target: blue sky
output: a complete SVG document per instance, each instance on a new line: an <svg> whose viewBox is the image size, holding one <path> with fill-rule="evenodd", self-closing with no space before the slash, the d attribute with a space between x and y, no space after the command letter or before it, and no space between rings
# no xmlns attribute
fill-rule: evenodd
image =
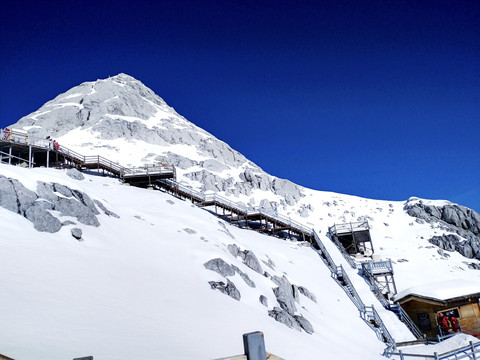
<svg viewBox="0 0 480 360"><path fill-rule="evenodd" d="M341 1L248 1L67 1L31 1L1 0L0 5L0 126L7 126L73 86L123 72L138 78L189 120L226 142L270 173L311 188L387 200L405 200L411 196L450 200L480 211L480 20L480 2L476 0L432 1Z"/></svg>

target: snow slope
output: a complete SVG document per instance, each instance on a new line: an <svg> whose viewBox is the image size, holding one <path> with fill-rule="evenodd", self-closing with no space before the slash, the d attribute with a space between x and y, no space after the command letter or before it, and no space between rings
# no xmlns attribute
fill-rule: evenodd
<svg viewBox="0 0 480 360"><path fill-rule="evenodd" d="M242 353L242 333L259 330L264 331L268 351L288 359L316 359L320 356L331 359L380 359L384 345L358 316L358 311L330 276L328 270L315 252L299 243L281 240L224 224L208 212L164 193L125 186L113 178L89 175L82 181L70 179L63 170L43 169L26 169L0 164L0 175L18 179L33 190L36 180L55 182L80 190L101 201L109 210L118 214L120 219L99 215L100 227L81 225L84 241L77 241L70 234L70 228L80 224L65 226L57 234L38 233L29 221L10 211L0 208L0 217L4 231L0 241L0 275L4 290L0 294L2 325L0 332L0 351L16 359L51 360L93 355L95 359L209 359ZM311 335L291 329L267 316L267 308L259 302L259 295L267 296L269 310L276 304L272 281L247 267L227 250L226 246L233 243L256 254L264 269L273 275L286 276L292 283L304 286L316 295L317 303L301 296L299 311L312 322L315 332ZM220 258L241 268L256 284L256 288L249 288L237 274L232 279L243 296L239 302L209 287L208 281L222 280L222 276L204 268L203 264L212 258ZM270 259L275 264L272 269L264 264Z"/></svg>

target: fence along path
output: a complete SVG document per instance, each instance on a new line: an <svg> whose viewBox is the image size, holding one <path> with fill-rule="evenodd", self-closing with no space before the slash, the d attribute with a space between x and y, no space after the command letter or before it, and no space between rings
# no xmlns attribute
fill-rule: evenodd
<svg viewBox="0 0 480 360"><path fill-rule="evenodd" d="M1 146L9 148L9 152L0 151L1 162L6 161L11 163L13 159L26 162L31 167L36 165L40 165L40 162L34 162L33 155L35 151L42 152L47 154L43 162L48 168L50 162L65 164L82 169L93 169L105 171L128 182L133 182L143 178L150 180L154 180L160 178L175 178L175 166L161 163L153 165L146 165L130 168L124 167L113 161L99 155L87 156L74 151L64 146L55 146L51 140L37 138L30 136L25 132L13 129L9 131L0 128L0 140ZM12 154L12 147L18 148L21 153L23 148L28 155L27 158L16 156ZM50 154L54 158L51 162Z"/></svg>

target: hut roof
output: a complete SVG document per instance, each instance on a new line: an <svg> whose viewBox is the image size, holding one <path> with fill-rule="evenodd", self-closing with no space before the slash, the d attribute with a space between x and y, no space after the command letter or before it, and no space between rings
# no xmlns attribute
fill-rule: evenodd
<svg viewBox="0 0 480 360"><path fill-rule="evenodd" d="M449 280L411 287L399 292L395 297L395 301L400 301L409 296L414 296L431 300L442 302L473 296L480 296L480 283L470 281L461 279L456 280Z"/></svg>

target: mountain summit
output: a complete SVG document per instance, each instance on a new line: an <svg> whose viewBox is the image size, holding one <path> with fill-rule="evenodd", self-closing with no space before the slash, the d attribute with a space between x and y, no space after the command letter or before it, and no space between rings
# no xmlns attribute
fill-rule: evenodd
<svg viewBox="0 0 480 360"><path fill-rule="evenodd" d="M125 166L131 166L165 160L177 167L178 179L195 188L219 192L237 197L238 201L255 204L257 199L251 195L256 190L268 191L270 195L264 197L283 205L293 205L301 198L301 189L290 181L272 177L227 144L185 119L150 89L139 81L126 74L120 74L110 78L93 82L86 82L69 90L43 105L40 109L22 118L11 127L27 130L30 135L40 137L52 136L64 145L83 154L96 154L101 152L103 156L116 161ZM263 205L270 208L275 205L264 202Z"/></svg>

